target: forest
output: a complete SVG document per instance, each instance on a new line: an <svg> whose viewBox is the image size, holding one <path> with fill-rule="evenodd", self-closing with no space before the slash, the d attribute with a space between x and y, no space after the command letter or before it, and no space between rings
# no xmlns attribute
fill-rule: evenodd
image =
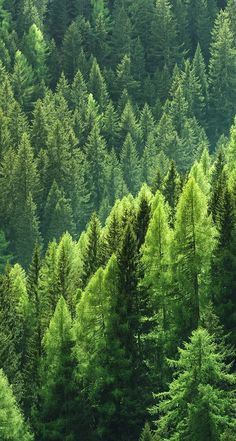
<svg viewBox="0 0 236 441"><path fill-rule="evenodd" d="M236 441L236 68L236 0L0 0L0 441Z"/></svg>

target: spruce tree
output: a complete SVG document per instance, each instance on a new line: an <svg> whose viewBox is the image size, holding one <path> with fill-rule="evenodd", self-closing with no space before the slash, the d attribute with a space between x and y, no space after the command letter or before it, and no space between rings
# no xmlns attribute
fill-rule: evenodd
<svg viewBox="0 0 236 441"><path fill-rule="evenodd" d="M209 275L211 254L214 248L216 232L212 224L212 221L207 212L207 203L206 198L192 177L190 177L184 188L178 203L177 209L174 240L173 244L174 272L175 289L178 300L176 307L176 326L177 332L183 338L187 338L193 329L197 328L201 312L202 305L207 302L207 289L209 281Z"/></svg>
<svg viewBox="0 0 236 441"><path fill-rule="evenodd" d="M34 89L34 79L33 70L31 66L27 61L26 57L18 50L16 53L15 58L14 68L11 80L15 98L23 108L26 112L27 111L31 110L32 106L33 97Z"/></svg>
<svg viewBox="0 0 236 441"><path fill-rule="evenodd" d="M211 47L211 55L209 67L210 118L211 131L214 141L220 133L225 132L231 123L234 115L234 110L235 94L234 96L235 86L236 58L236 54L233 42L233 35L230 26L230 19L228 13L225 11L221 11L217 17L213 31Z"/></svg>
<svg viewBox="0 0 236 441"><path fill-rule="evenodd" d="M179 359L172 362L173 367L176 369L176 375L169 387L168 391L163 393L158 396L159 404L152 409L154 416L158 412L160 416L156 422L157 428L157 433L161 438L166 437L170 439L190 439L199 441L227 439L226 434L229 430L233 434L235 430L235 397L232 390L235 383L234 375L229 372L230 366L227 365L220 349L205 329L200 328L193 332L189 343L186 342L183 349L179 349ZM226 388L222 387L224 383L228 386Z"/></svg>
<svg viewBox="0 0 236 441"><path fill-rule="evenodd" d="M60 297L54 314L51 320L43 341L44 351L44 355L42 363L41 378L42 385L40 393L41 404L40 409L40 423L39 427L40 435L42 440L74 440L82 435L80 428L82 424L81 419L82 405L79 405L79 398L77 394L78 383L76 381L75 374L76 362L74 358L73 351L74 339L72 329L72 321L65 299Z"/></svg>
<svg viewBox="0 0 236 441"><path fill-rule="evenodd" d="M4 270L8 262L9 263L10 263L12 259L12 255L9 252L9 242L7 241L3 230L0 230L0 272L2 273Z"/></svg>
<svg viewBox="0 0 236 441"><path fill-rule="evenodd" d="M0 414L0 433L2 441L19 441L17 440L26 441L33 441L33 437L28 430L26 425L22 414L20 410L8 381L5 375L1 369L0 371L0 399L1 403Z"/></svg>
<svg viewBox="0 0 236 441"><path fill-rule="evenodd" d="M130 134L128 134L123 145L120 158L121 160L121 171L122 169L124 179L128 189L132 194L136 194L140 186L141 181L140 176L140 170L139 159L137 153L136 147Z"/></svg>

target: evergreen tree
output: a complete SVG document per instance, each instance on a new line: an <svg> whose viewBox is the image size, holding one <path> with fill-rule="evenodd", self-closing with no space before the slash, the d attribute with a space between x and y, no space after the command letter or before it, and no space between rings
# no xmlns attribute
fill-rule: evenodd
<svg viewBox="0 0 236 441"><path fill-rule="evenodd" d="M149 425L150 424L146 423L140 437L140 441L153 441L154 438Z"/></svg>
<svg viewBox="0 0 236 441"><path fill-rule="evenodd" d="M0 233L0 272L3 272L8 262L9 264L12 259L12 257L9 252L9 242L7 242L4 232L4 231L1 230Z"/></svg>
<svg viewBox="0 0 236 441"><path fill-rule="evenodd" d="M174 268L175 289L178 297L178 301L176 315L176 323L177 333L180 333L181 337L187 338L193 329L198 326L201 310L203 306L207 301L207 288L209 281L209 274L211 254L215 244L215 231L212 225L211 219L207 213L207 205L206 198L192 177L190 177L184 188L178 203L177 210L174 241L173 244L174 257L175 261Z"/></svg>
<svg viewBox="0 0 236 441"><path fill-rule="evenodd" d="M60 189L55 181L54 181L48 195L44 210L43 229L45 241L46 244L53 239L59 240L64 232L67 231L71 233L71 234L75 234L75 224L73 219L73 215L71 207L70 202L65 196L64 192Z"/></svg>
<svg viewBox="0 0 236 441"><path fill-rule="evenodd" d="M79 65L79 55L82 49L83 45L80 26L78 21L73 21L67 29L64 36L62 44L63 62L63 68L67 77L72 81L80 66ZM61 39L61 34L60 37Z"/></svg>
<svg viewBox="0 0 236 441"><path fill-rule="evenodd" d="M12 85L15 97L24 110L27 111L31 110L34 90L34 79L33 72L32 68L23 54L19 51L17 51L15 56L15 60L14 69L11 81L12 81Z"/></svg>
<svg viewBox="0 0 236 441"><path fill-rule="evenodd" d="M234 432L235 420L235 398L232 390L235 380L234 375L229 372L229 367L225 362L221 351L207 331L200 328L192 333L190 342L186 343L183 349L179 350L179 360L173 361L173 365L176 369L176 376L170 385L168 392L159 395L160 404L153 408L153 414L160 413L160 418L156 423L158 426L157 432L160 437L182 439L192 439L197 441L204 440L211 440L224 439L228 430ZM228 384L225 390L222 384Z"/></svg>
<svg viewBox="0 0 236 441"><path fill-rule="evenodd" d="M39 429L42 440L74 440L79 436L83 436L80 431L82 406L79 405L79 398L77 394L77 386L75 376L75 371L76 363L73 354L74 337L72 331L72 320L66 302L63 297L60 297L54 314L51 320L43 341L45 354L43 359L41 376L42 386L41 390L40 423Z"/></svg>
<svg viewBox="0 0 236 441"><path fill-rule="evenodd" d="M92 93L94 98L99 105L102 110L104 110L107 104L108 100L108 95L105 81L96 60L94 58L89 77L88 88L90 93Z"/></svg>
<svg viewBox="0 0 236 441"><path fill-rule="evenodd" d="M87 228L84 249L82 250L83 268L83 283L85 286L91 276L96 272L100 265L100 245L101 227L100 222L98 218L95 213L92 216Z"/></svg>
<svg viewBox="0 0 236 441"><path fill-rule="evenodd" d="M121 152L121 167L123 174L124 179L128 189L132 194L136 194L140 186L140 170L139 161L135 144L130 134L128 134L123 145Z"/></svg>
<svg viewBox="0 0 236 441"><path fill-rule="evenodd" d="M44 38L43 34L34 23L30 28L28 33L25 38L25 54L29 62L32 66L36 81L38 81L38 87L40 92L44 82L47 82L48 74L47 67L46 63L48 54L48 48Z"/></svg>
<svg viewBox="0 0 236 441"><path fill-rule="evenodd" d="M50 3L50 6L48 12L50 28L50 33L52 38L53 37L57 44L60 44L66 31L68 24L69 20L67 8L67 4L68 3L63 0L54 0L54 1Z"/></svg>
<svg viewBox="0 0 236 441"><path fill-rule="evenodd" d="M217 17L213 31L211 47L211 57L209 67L210 105L210 112L211 134L215 140L219 134L225 131L231 122L234 115L234 109L235 95L234 97L235 85L236 54L233 42L233 35L230 26L230 20L227 11L221 11Z"/></svg>
<svg viewBox="0 0 236 441"><path fill-rule="evenodd" d="M179 197L180 193L180 187L181 183L180 181L180 177L176 169L176 167L174 161L171 161L169 169L167 174L164 180L163 187L163 192L164 196L170 207L171 211L170 215L171 217L171 221L172 225L174 224L175 214L175 212Z"/></svg>
<svg viewBox="0 0 236 441"><path fill-rule="evenodd" d="M11 386L9 384L7 379L2 370L0 370L0 398L1 402L0 417L0 432L2 441L18 441L19 439L23 441L33 441L33 436L29 432L23 418L23 416L18 406L15 398L13 394Z"/></svg>
<svg viewBox="0 0 236 441"><path fill-rule="evenodd" d="M105 176L106 174L107 158L107 154L105 142L100 133L100 129L97 123L93 128L89 136L88 141L85 147L86 170L85 174L88 187L91 197L92 210L98 211L103 197Z"/></svg>

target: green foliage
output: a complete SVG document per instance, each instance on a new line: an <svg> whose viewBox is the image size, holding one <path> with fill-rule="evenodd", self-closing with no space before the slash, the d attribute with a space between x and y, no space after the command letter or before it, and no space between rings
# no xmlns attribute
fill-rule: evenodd
<svg viewBox="0 0 236 441"><path fill-rule="evenodd" d="M234 431L235 409L235 397L233 391L233 387L235 383L235 376L229 372L229 367L225 362L220 350L206 330L200 328L193 333L189 342L185 344L184 348L179 350L179 360L171 362L176 369L176 376L170 385L168 393L159 394L159 405L152 408L152 413L156 414L160 412L160 418L156 423L158 426L157 431L160 436L170 439L192 439L198 441L203 440L224 439L228 430ZM223 383L229 385L225 390L222 386Z"/></svg>
<svg viewBox="0 0 236 441"><path fill-rule="evenodd" d="M0 272L3 272L5 268L7 263L8 263L12 260L12 256L10 255L8 250L9 248L9 244L6 239L5 235L3 231L0 231Z"/></svg>
<svg viewBox="0 0 236 441"><path fill-rule="evenodd" d="M0 417L1 437L2 441L17 441L20 439L23 441L33 441L33 436L29 432L24 422L23 417L17 404L10 385L9 384L7 379L2 370L0 372L0 394L1 402Z"/></svg>
<svg viewBox="0 0 236 441"><path fill-rule="evenodd" d="M236 25L235 16L235 1L213 0L41 0L0 0L0 325L0 366L6 374L17 401L38 440L137 441L143 428L142 440L230 440L235 438L234 404L228 383L221 376L218 383L196 384L199 369L189 367L174 374L175 363L168 364L168 357L177 360L177 350L199 325L206 326L230 361L234 358L226 343L235 346L236 304L235 300L236 152L235 123L230 130L235 111ZM159 429L154 434L148 409L153 406L155 393L166 391L169 384L183 393L181 403L163 398ZM29 440L27 429L18 434L11 416L4 440ZM215 350L202 330L198 330L211 357ZM4 387L3 397L9 397L8 386ZM15 413L13 400L8 414ZM212 366L212 378L219 367ZM188 354L183 360L196 360Z"/></svg>

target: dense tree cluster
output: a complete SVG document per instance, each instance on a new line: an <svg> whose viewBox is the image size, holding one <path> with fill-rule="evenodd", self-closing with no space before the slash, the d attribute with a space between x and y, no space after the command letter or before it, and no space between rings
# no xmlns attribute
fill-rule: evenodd
<svg viewBox="0 0 236 441"><path fill-rule="evenodd" d="M161 441L232 441L236 439L235 352L236 342L236 139L236 1L196 0L0 0L0 358L0 441Z"/></svg>
<svg viewBox="0 0 236 441"><path fill-rule="evenodd" d="M35 242L39 241L45 249L54 237L57 241L66 230L77 240L95 210L103 223L116 200L131 193L135 196L145 181L155 192L165 177L170 161L174 159L178 171L184 175L207 147L213 152L217 143L224 143L235 114L236 41L235 8L233 0L224 5L216 0L199 1L153 0L114 0L69 0L22 0L18 1L2 0L0 6L0 168L1 204L0 227L10 245L10 253L26 268L29 264Z"/></svg>

